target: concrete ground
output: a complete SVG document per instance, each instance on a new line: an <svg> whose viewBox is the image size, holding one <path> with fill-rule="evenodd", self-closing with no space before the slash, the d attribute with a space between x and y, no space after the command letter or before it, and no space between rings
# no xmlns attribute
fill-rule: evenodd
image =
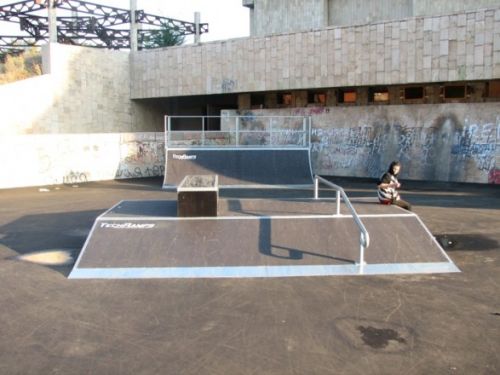
<svg viewBox="0 0 500 375"><path fill-rule="evenodd" d="M0 374L478 374L500 374L500 186L406 182L403 194L462 271L457 274L247 279L67 280L71 262L64 265L65 255L77 256L96 216L123 199L169 199L175 195L161 190L159 178L92 183L70 186L0 190ZM373 180L335 179L352 196L375 196Z"/></svg>

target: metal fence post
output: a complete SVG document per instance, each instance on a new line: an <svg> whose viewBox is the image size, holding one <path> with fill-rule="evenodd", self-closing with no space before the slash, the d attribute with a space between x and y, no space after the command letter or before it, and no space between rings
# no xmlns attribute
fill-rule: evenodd
<svg viewBox="0 0 500 375"><path fill-rule="evenodd" d="M272 134L273 136L272 132L273 134L272 127L272 117L269 117L269 124L268 128L269 134L269 145L272 146L273 146L273 141Z"/></svg>
<svg viewBox="0 0 500 375"><path fill-rule="evenodd" d="M319 180L317 176L315 176L314 179L314 199L318 199L319 195Z"/></svg>
<svg viewBox="0 0 500 375"><path fill-rule="evenodd" d="M240 117L238 116L236 117L235 128L235 145L238 146L239 146L239 135Z"/></svg>
<svg viewBox="0 0 500 375"><path fill-rule="evenodd" d="M205 118L203 115L202 120L202 146L205 146Z"/></svg>
<svg viewBox="0 0 500 375"><path fill-rule="evenodd" d="M365 266L364 257L364 250L365 250L363 242L364 241L363 234L360 234L360 252L359 269L359 273L362 274L364 273L364 264Z"/></svg>
<svg viewBox="0 0 500 375"><path fill-rule="evenodd" d="M340 214L340 192L338 189L336 192L336 215L339 216Z"/></svg>
<svg viewBox="0 0 500 375"><path fill-rule="evenodd" d="M170 146L171 130L171 118L170 116L166 116L166 125L167 129L166 136L166 144L168 148Z"/></svg>
<svg viewBox="0 0 500 375"><path fill-rule="evenodd" d="M304 148L307 144L307 132L306 117L304 117L303 120L302 138L303 141L302 141Z"/></svg>

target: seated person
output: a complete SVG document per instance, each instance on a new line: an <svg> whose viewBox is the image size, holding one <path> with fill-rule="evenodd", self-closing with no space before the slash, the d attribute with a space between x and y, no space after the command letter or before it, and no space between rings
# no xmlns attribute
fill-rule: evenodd
<svg viewBox="0 0 500 375"><path fill-rule="evenodd" d="M380 203L388 205L393 204L405 209L411 212L411 204L401 199L401 198L397 190L401 185L398 180L397 177L401 169L401 164L397 161L393 161L390 165L388 170L380 179L378 183L378 196Z"/></svg>

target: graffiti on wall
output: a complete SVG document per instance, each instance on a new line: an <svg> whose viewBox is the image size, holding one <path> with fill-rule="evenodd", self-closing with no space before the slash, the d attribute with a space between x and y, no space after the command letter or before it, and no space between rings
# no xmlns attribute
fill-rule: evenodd
<svg viewBox="0 0 500 375"><path fill-rule="evenodd" d="M500 140L500 121L496 103L440 105L435 105L344 107L315 107L280 109L259 109L242 111L225 111L225 115L242 115L255 122L264 116L311 116L312 121L311 144L312 165L315 173L334 176L379 177L387 168L390 162L397 159L404 163L402 177L420 180L431 180L486 183L497 183L499 167L496 163L500 150L496 147Z"/></svg>
<svg viewBox="0 0 500 375"><path fill-rule="evenodd" d="M61 181L65 184L74 184L88 182L89 178L89 173L87 172L83 172L70 170L67 174L62 177L63 181Z"/></svg>
<svg viewBox="0 0 500 375"><path fill-rule="evenodd" d="M125 142L121 143L120 147L121 151L122 159L125 163L136 164L151 164L158 163L164 160L164 145L157 142L153 140L144 141L136 140Z"/></svg>
<svg viewBox="0 0 500 375"><path fill-rule="evenodd" d="M237 81L232 79L228 79L226 78L222 80L220 84L221 89L219 90L223 93L227 93L234 92L237 87Z"/></svg>
<svg viewBox="0 0 500 375"><path fill-rule="evenodd" d="M410 178L455 181L485 182L487 181L476 181L477 178L484 180L495 166L496 138L500 124L489 123L481 124L468 124L467 119L462 126L453 116L436 119L431 126L408 126L398 123L365 124L352 127L338 128L312 128L312 153L316 168L322 173L336 175L349 175L377 177L384 172L391 160L401 160L406 166L403 176Z"/></svg>
<svg viewBox="0 0 500 375"><path fill-rule="evenodd" d="M163 176L165 168L164 165L154 165L150 166L120 167L116 173L115 178L119 179L122 178L126 179L127 178L141 178L148 177Z"/></svg>
<svg viewBox="0 0 500 375"><path fill-rule="evenodd" d="M492 184L500 184L500 169L495 168L490 171L488 178L488 182Z"/></svg>
<svg viewBox="0 0 500 375"><path fill-rule="evenodd" d="M15 163L6 163L5 173L0 176L0 188L43 185L66 184L78 184L90 181L107 180L118 178L128 178L160 176L164 174L164 146L163 133L126 133L122 134L63 134L41 135L23 135L0 139L0 156L5 160L9 159L7 155L11 155L23 150L22 155Z"/></svg>
<svg viewBox="0 0 500 375"><path fill-rule="evenodd" d="M164 142L153 139L133 139L131 140L122 140L120 147L120 163L116 171L115 178L136 178L160 176L164 175L164 163L165 157Z"/></svg>

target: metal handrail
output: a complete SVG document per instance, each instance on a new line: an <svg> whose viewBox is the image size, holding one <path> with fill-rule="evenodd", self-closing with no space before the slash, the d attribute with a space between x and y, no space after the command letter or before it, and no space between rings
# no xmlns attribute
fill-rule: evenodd
<svg viewBox="0 0 500 375"><path fill-rule="evenodd" d="M360 256L359 261L360 273L363 273L364 269L365 262L364 257L364 252L366 248L368 248L370 240L369 234L356 211L352 205L345 192L341 187L331 182L320 176L316 175L314 177L314 199L319 199L319 183L320 181L324 184L335 189L336 191L336 215L339 216L340 214L340 197L342 196L344 202L350 211L354 220L360 231Z"/></svg>

